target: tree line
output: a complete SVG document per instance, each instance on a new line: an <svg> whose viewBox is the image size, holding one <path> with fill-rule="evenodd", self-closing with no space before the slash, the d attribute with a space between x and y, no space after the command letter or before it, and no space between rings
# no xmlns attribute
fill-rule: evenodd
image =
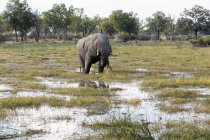
<svg viewBox="0 0 210 140"><path fill-rule="evenodd" d="M136 13L130 12L125 12L122 10L117 10L113 11L108 17L104 18L99 17L98 15L92 18L88 17L85 13L83 8L76 8L72 6L68 7L63 3L59 4L54 4L50 10L40 13L37 11L33 11L28 4L26 0L23 1L19 0L9 0L6 6L6 10L0 13L0 40L12 40L14 34L16 42L25 40L29 37L34 38L37 43L40 38L47 39L51 38L69 40L82 37L95 32L102 32L112 37L116 35L123 37L125 40L129 40L138 38L142 34L147 35L147 38L141 38L143 39L152 38L155 40L160 40L160 36L165 35L166 40L171 40L173 36L179 35L180 36L189 35L193 35L196 39L199 33L204 34L210 33L210 10L198 5L193 6L191 9L184 9L180 16L176 21L174 17L170 15L166 15L163 11L158 11L153 14L144 21L139 19Z"/></svg>

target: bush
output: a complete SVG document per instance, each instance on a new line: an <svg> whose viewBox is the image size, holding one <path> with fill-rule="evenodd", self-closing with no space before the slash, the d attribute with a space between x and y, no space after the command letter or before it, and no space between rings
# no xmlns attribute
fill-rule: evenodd
<svg viewBox="0 0 210 140"><path fill-rule="evenodd" d="M190 42L194 47L206 47L210 45L210 36L202 36L197 39L191 39Z"/></svg>
<svg viewBox="0 0 210 140"><path fill-rule="evenodd" d="M146 41L151 40L151 36L146 34L139 34L138 36L138 40Z"/></svg>
<svg viewBox="0 0 210 140"><path fill-rule="evenodd" d="M199 38L200 42L204 43L203 44L203 45L208 46L210 45L210 36L203 36Z"/></svg>
<svg viewBox="0 0 210 140"><path fill-rule="evenodd" d="M115 41L118 42L127 42L129 40L135 40L137 38L136 35L132 34L130 35L127 33L121 32L115 35Z"/></svg>
<svg viewBox="0 0 210 140"><path fill-rule="evenodd" d="M0 43L6 42L5 41L5 36L1 35L0 36Z"/></svg>

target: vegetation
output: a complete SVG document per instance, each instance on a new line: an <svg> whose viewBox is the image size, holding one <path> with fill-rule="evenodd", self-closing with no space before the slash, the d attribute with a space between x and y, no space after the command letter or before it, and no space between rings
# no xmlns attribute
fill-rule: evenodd
<svg viewBox="0 0 210 140"><path fill-rule="evenodd" d="M162 134L161 135L160 139L177 139L184 140L201 139L208 139L209 135L210 135L210 131L207 127L203 128L200 127L199 124L195 123L191 123L180 121L182 122L167 122L166 127L167 127L167 131Z"/></svg>
<svg viewBox="0 0 210 140"><path fill-rule="evenodd" d="M38 77L57 79L68 83L84 81L104 81L105 83L114 82L133 82L133 80L143 81L142 85L145 90L152 90L155 98L157 97L160 103L156 105L162 110L169 113L186 112L203 113L208 114L210 109L208 95L203 95L196 91L187 90L186 88L203 87L209 88L209 57L210 53L209 48L192 48L188 42L157 42L159 43L141 41L135 42L117 43L112 42L113 50L113 54L110 58L110 63L114 71L105 70L104 74L95 74L97 65L93 65L92 74L84 75L76 72L79 65L76 55L76 50L74 42L25 43L1 44L0 49L1 54L0 63L0 84L9 84L12 88L9 92L14 94L20 91L43 91L46 93L52 93L58 95L63 95L70 96L71 100L67 100L59 98L41 97L27 97L0 99L0 110L1 108L0 118L3 119L11 114L9 110L14 110L17 108L26 108L34 107L38 108L43 104L56 107L68 107L66 108L78 107L87 109L87 115L100 115L105 114L110 111L115 104L125 104L128 106L139 106L144 100L137 98L133 98L129 100L116 100L116 96L115 92L124 89L118 88L110 88L108 85L104 87L97 86L97 87L85 85L77 88L52 88L40 82ZM104 122L107 127L101 125L95 128L91 126L91 128L101 130L103 135L98 134L100 138L128 138L124 135L119 134L123 131L130 136L133 127L139 131L141 122L136 122L130 121L135 124L125 126L123 121L118 119L118 124L115 131L115 126L109 122ZM57 120L72 120L68 116L62 115L52 119ZM194 105L191 107L185 107L188 103ZM137 137L139 133L131 134ZM164 132L172 129L160 130ZM169 136L173 138L178 136ZM206 120L202 120L207 124ZM118 127L121 123L122 125Z"/></svg>
<svg viewBox="0 0 210 140"><path fill-rule="evenodd" d="M39 107L44 103L46 103L50 105L50 106L59 107L66 107L81 106L86 107L90 106L99 105L107 106L110 104L108 100L103 98L99 100L97 100L97 98L90 97L82 98L76 98L69 101L65 101L61 99L56 98L38 97L19 97L21 98L16 98L0 99L0 108L5 109L12 109L24 107Z"/></svg>
<svg viewBox="0 0 210 140"><path fill-rule="evenodd" d="M66 41L69 40L76 40L91 33L100 32L107 34L112 38L119 39L123 41L134 40L160 40L164 39L169 40L185 40L192 39L191 35L194 35L196 39L199 33L203 35L209 34L210 18L210 14L209 10L201 6L196 5L190 9L185 9L181 17L178 18L177 21L170 15L166 16L166 14L161 11L157 11L150 17L148 17L145 22L133 11L129 12L125 12L119 9L112 12L108 17L104 18L97 16L91 18L86 15L83 8L76 8L72 6L67 7L64 3L54 4L51 9L48 10L41 13L32 10L26 1L14 0L10 0L7 4L6 10L0 14L0 42L9 41L13 41L13 36L12 32L15 31L15 37L16 43L19 39L19 35L21 37L21 41L27 41L28 38L34 38L37 43L41 39L47 40L50 39L57 39Z"/></svg>
<svg viewBox="0 0 210 140"><path fill-rule="evenodd" d="M143 139L152 140L154 139L149 129L149 127L147 123L143 122L133 122L130 117L125 115L123 118L116 118L115 116L110 119L109 121L99 122L94 122L91 124L85 123L82 125L96 129L97 132L99 132L101 128L102 130L101 136L100 134L99 136L100 138L105 139L119 139L124 140L128 139L139 140Z"/></svg>

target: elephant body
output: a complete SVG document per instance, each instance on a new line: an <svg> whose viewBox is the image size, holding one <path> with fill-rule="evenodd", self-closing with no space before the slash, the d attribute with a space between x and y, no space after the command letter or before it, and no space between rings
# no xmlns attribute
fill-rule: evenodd
<svg viewBox="0 0 210 140"><path fill-rule="evenodd" d="M109 40L107 36L100 33L96 33L83 38L78 41L77 46L77 52L80 63L81 69L82 67L82 72L88 74L90 70L92 64L94 64L97 62L99 62L98 71L99 73L103 72L105 66L108 65L109 65L109 59L108 59L112 52L112 49Z"/></svg>

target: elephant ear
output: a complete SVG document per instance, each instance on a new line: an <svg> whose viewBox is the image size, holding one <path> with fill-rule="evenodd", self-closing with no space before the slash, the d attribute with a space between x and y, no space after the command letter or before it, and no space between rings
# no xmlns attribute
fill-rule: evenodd
<svg viewBox="0 0 210 140"><path fill-rule="evenodd" d="M90 38L86 40L84 46L85 46L87 51L90 56L96 57L98 54L97 46L94 42L94 39Z"/></svg>

